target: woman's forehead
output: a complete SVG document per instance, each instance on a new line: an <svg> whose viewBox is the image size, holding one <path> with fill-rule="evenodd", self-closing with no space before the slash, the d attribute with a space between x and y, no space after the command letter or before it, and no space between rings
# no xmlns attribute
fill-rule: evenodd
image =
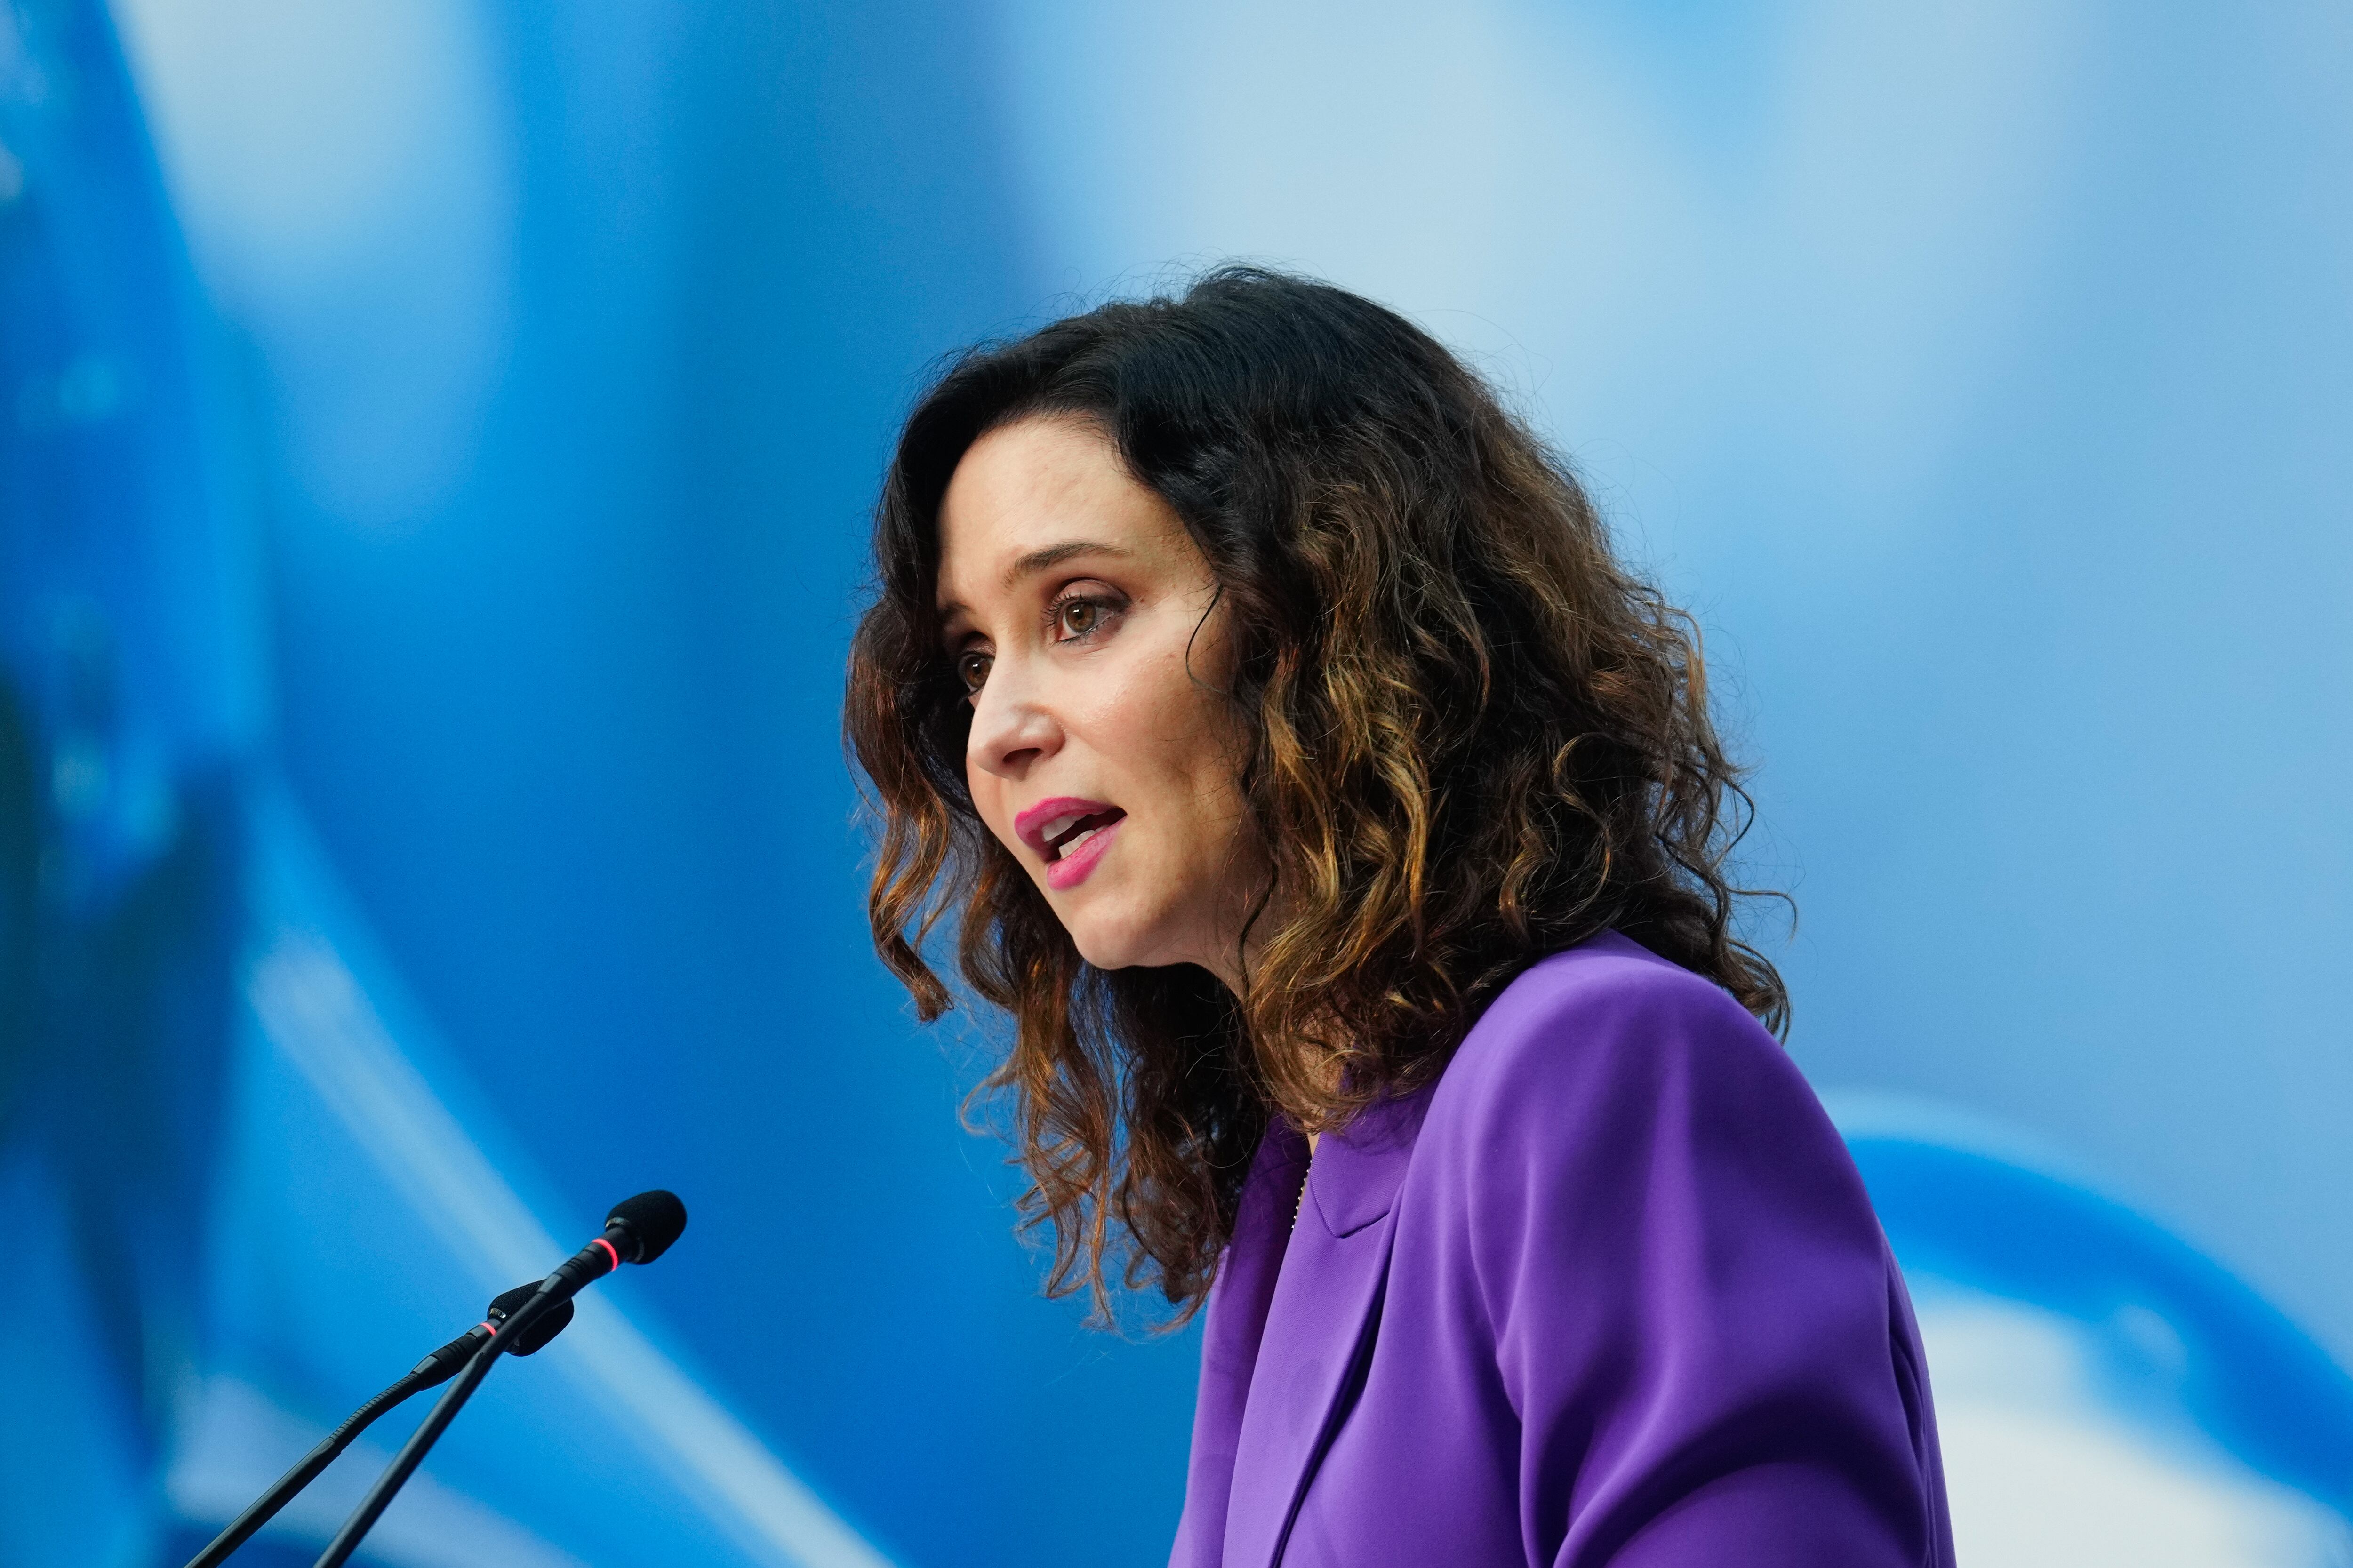
<svg viewBox="0 0 2353 1568"><path fill-rule="evenodd" d="M943 615L1019 591L1025 580L1053 568L1097 560L1124 562L1137 566L1181 565L1192 544L1165 502L1128 475L1109 441L1092 426L1067 419L1036 419L994 430L975 443L951 477L940 511L941 548L938 595Z"/></svg>
<svg viewBox="0 0 2353 1568"><path fill-rule="evenodd" d="M1110 443L1093 427L1065 419L1029 419L987 433L971 446L953 472L942 501L943 557L986 555L992 548L1017 553L1069 534L1097 531L1134 508L1133 490L1151 497L1125 475Z"/></svg>

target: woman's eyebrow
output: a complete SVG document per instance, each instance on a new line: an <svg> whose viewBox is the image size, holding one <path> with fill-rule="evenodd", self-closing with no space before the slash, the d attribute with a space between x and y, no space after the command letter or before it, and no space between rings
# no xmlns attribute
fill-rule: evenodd
<svg viewBox="0 0 2353 1568"><path fill-rule="evenodd" d="M1125 559L1133 553L1125 549L1095 541L1071 540L1028 552L1016 558L1000 575L1000 585L1008 591L1025 578L1081 556L1093 554ZM959 600L939 604L937 613L943 626L967 609Z"/></svg>
<svg viewBox="0 0 2353 1568"><path fill-rule="evenodd" d="M1071 540L1029 552L1016 558L1002 574L1001 585L1008 590L1024 578L1082 555L1099 554L1124 558L1131 552L1114 546L1085 540Z"/></svg>

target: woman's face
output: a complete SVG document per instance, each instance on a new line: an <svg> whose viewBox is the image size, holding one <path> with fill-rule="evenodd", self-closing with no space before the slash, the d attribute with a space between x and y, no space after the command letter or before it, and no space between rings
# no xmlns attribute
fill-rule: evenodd
<svg viewBox="0 0 2353 1568"><path fill-rule="evenodd" d="M939 605L943 638L974 706L965 773L980 816L1033 879L1089 963L1102 968L1197 963L1238 987L1237 934L1264 867L1248 833L1237 774L1237 726L1226 697L1229 647L1208 563L1166 502L1126 475L1109 440L1087 421L1036 416L995 430L974 444L955 471L942 504Z"/></svg>

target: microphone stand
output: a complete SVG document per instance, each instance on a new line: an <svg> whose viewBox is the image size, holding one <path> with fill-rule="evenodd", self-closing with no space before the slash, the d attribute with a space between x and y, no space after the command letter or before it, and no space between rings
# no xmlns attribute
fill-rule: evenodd
<svg viewBox="0 0 2353 1568"><path fill-rule="evenodd" d="M483 1342L314 1564L314 1568L342 1568L427 1453L488 1375L497 1361L543 1313L565 1302L584 1286L618 1268L622 1256L611 1242L599 1237L548 1276L535 1293ZM620 1231L636 1257L639 1246L625 1226L607 1226Z"/></svg>
<svg viewBox="0 0 2353 1568"><path fill-rule="evenodd" d="M378 1418L416 1394L448 1380L491 1335L493 1324L487 1321L448 1343L419 1362L407 1374L370 1399L283 1475L189 1563L186 1568L216 1568L330 1465L364 1431ZM493 1308L493 1321L505 1314Z"/></svg>

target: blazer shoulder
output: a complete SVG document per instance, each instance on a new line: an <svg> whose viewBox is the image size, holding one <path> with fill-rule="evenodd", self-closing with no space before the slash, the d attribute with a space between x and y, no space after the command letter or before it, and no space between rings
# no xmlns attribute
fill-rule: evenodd
<svg viewBox="0 0 2353 1568"><path fill-rule="evenodd" d="M1745 1096L1777 1087L1812 1097L1778 1041L1723 987L1610 931L1542 959L1510 983L1469 1031L1440 1080L1431 1113L1440 1122L1460 1121L1465 1132L1491 1134L1534 1113L1546 1121L1572 1106L1724 1095Z"/></svg>

